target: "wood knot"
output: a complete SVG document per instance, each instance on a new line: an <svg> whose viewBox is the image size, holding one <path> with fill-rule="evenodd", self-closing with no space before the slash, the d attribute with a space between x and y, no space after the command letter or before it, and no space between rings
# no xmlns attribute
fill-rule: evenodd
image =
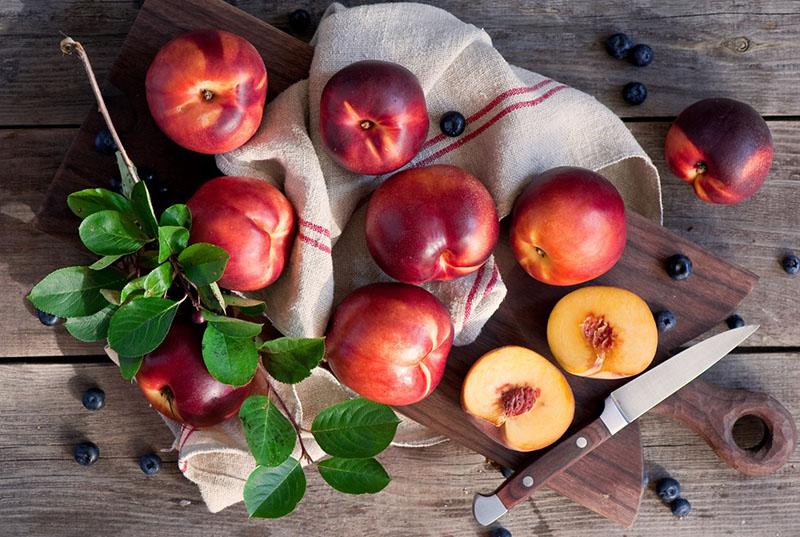
<svg viewBox="0 0 800 537"><path fill-rule="evenodd" d="M751 40L744 36L734 37L723 42L723 46L737 53L742 53L746 52L751 48L752 44Z"/></svg>

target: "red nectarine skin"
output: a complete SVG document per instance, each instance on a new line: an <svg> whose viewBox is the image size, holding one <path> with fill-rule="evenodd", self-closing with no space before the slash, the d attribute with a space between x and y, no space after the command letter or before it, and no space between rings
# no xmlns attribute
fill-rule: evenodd
<svg viewBox="0 0 800 537"><path fill-rule="evenodd" d="M718 98L699 101L681 112L669 130L665 142L665 159L674 174L692 185L698 197L704 201L721 204L732 204L740 202L752 196L765 181L772 163L773 149L771 133L764 119L749 105L731 99Z"/></svg>
<svg viewBox="0 0 800 537"><path fill-rule="evenodd" d="M290 202L279 190L263 180L248 177L224 176L209 181L202 185L187 203L192 215L191 243L206 242L219 246L228 252L230 259L219 284L225 288L243 291L259 290L274 282L280 275L289 256L295 230L295 214Z"/></svg>
<svg viewBox="0 0 800 537"><path fill-rule="evenodd" d="M322 92L320 108L320 130L323 142L332 157L343 167L358 174L375 175L394 171L409 162L418 152L425 140L429 125L424 93L415 75L403 66L388 61L366 60L354 63L338 71L327 83Z"/></svg>
<svg viewBox="0 0 800 537"><path fill-rule="evenodd" d="M626 226L624 202L615 187L605 178L590 170L574 167L559 167L547 171L535 178L515 202L510 233L513 253L520 264L533 278L552 285L574 285L596 278L611 269L623 254L626 241Z"/></svg>
<svg viewBox="0 0 800 537"><path fill-rule="evenodd" d="M496 244L499 232L498 215L492 196L479 180L464 170L452 165L436 165L401 171L384 182L371 196L366 217L366 239L369 250L376 262L387 274L400 281L408 283L420 283L433 280L450 280L473 272L486 262Z"/></svg>
<svg viewBox="0 0 800 537"><path fill-rule="evenodd" d="M212 377L203 363L201 347L202 328L177 319L163 343L155 350L145 357L136 378L137 385L154 408L168 418L196 427L210 427L236 415L243 401L252 393L252 382L244 386L236 387L221 383Z"/></svg>
<svg viewBox="0 0 800 537"><path fill-rule="evenodd" d="M364 397L380 403L395 405L408 405L424 399L436 388L442 377L453 339L453 326L447 310L432 294L419 287L398 283L378 283L359 288L347 296L335 309L326 338L326 358L333 372L341 382Z"/></svg>
<svg viewBox="0 0 800 537"><path fill-rule="evenodd" d="M159 50L148 70L145 83L147 100L152 116L161 130L177 144L192 151L208 154L218 154L238 148L251 138L261 123L267 89L267 73L263 60L253 45L243 38L231 33L219 30L199 30L178 36Z"/></svg>

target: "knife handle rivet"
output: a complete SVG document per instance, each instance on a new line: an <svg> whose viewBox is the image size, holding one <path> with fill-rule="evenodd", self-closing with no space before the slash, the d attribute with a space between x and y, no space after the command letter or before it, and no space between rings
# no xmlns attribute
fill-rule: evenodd
<svg viewBox="0 0 800 537"><path fill-rule="evenodd" d="M576 443L577 447L581 449L585 448L588 444L588 442L586 438L582 436L576 439Z"/></svg>
<svg viewBox="0 0 800 537"><path fill-rule="evenodd" d="M534 482L534 481L533 477L529 476L524 476L522 480L522 483L524 487L529 488L533 486Z"/></svg>

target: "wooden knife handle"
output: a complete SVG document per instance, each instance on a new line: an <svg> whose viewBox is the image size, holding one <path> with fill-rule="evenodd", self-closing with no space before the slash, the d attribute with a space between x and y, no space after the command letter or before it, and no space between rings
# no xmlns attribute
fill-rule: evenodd
<svg viewBox="0 0 800 537"><path fill-rule="evenodd" d="M752 476L766 475L775 472L787 462L797 445L797 430L793 417L785 407L769 395L741 389L724 388L699 380L695 380L656 407L654 411L682 422L701 435L723 461L740 472ZM733 426L743 416L754 416L761 419L765 426L765 437L759 445L752 449L741 449L733 439Z"/></svg>
<svg viewBox="0 0 800 537"><path fill-rule="evenodd" d="M506 508L510 509L533 494L538 489L546 484L550 478L572 465L611 437L610 433L601 420L598 418L568 438L560 442L528 466L518 471L495 492Z"/></svg>

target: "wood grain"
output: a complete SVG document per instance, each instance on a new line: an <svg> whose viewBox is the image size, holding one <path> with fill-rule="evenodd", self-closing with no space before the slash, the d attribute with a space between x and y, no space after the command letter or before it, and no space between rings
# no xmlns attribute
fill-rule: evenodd
<svg viewBox="0 0 800 537"><path fill-rule="evenodd" d="M484 458L452 442L422 450L392 448L380 457L394 479L388 488L377 496L346 496L330 490L313 470L308 471L309 487L300 509L284 520L248 520L241 504L215 515L208 513L195 486L178 473L175 453L160 453L166 464L155 478L145 478L135 462L142 453L169 447L172 439L166 427L139 395L137 388L122 380L111 362L102 364L0 364L0 393L14 395L0 398L0 464L0 517L3 535L38 537L93 535L115 535L120 537L181 536L343 536L365 533L379 537L428 537L485 535L470 518L472 494L493 492L504 480L497 471L484 464ZM548 490L538 491L533 499L517 507L501 520L515 534L542 537L588 537L605 536L650 537L668 532L676 537L745 535L755 537L793 536L800 533L800 497L793 492L800 479L800 450L795 450L790 463L777 474L759 478L744 477L721 462L695 433L659 416L642 417L643 442L651 479L636 526L626 531ZM703 377L724 386L753 388L770 392L782 400L795 416L800 415L800 397L794 375L799 353L730 355ZM678 523L652 491L653 482L667 473L679 479L694 513ZM88 468L77 466L70 457L74 443L86 439L96 442L102 451L99 462ZM82 391L96 385L107 391L107 406L97 413L84 410L79 400Z"/></svg>
<svg viewBox="0 0 800 537"><path fill-rule="evenodd" d="M634 4L621 0L528 2L517 0L470 2L462 0L439 0L430 2L487 31L498 49L510 62L554 78L590 93L624 117L672 116L697 99L710 96L730 96L747 101L764 115L800 115L800 13L794 0L739 2L708 0L693 3L640 0ZM79 124L92 104L77 62L65 60L57 50L62 31L85 43L101 76L107 75L141 3L136 0L68 0L63 2L7 0L0 14L0 124ZM656 52L653 65L643 69L609 58L601 43L610 32L627 31L636 42L648 42ZM288 31L288 13L299 6L310 10L318 19L330 1L312 0L296 3L239 0L234 2L239 8ZM638 108L627 105L621 99L621 86L634 79L645 83L650 91L647 102ZM367 2L350 0L349 6Z"/></svg>

